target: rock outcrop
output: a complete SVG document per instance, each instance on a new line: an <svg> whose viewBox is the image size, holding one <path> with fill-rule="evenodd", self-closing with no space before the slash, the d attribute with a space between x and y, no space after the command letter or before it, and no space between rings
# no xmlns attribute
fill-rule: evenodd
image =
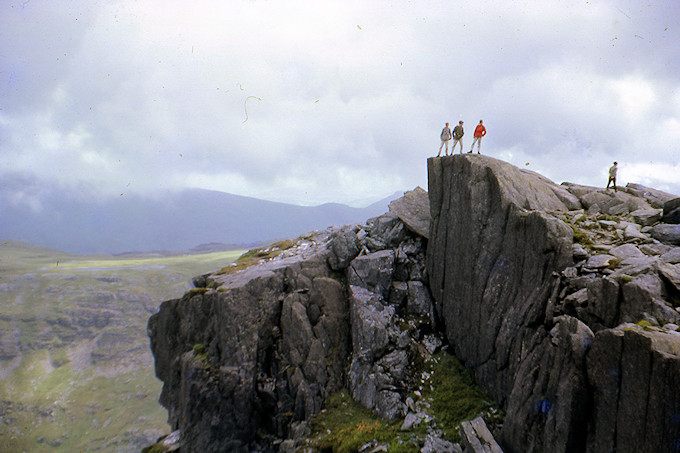
<svg viewBox="0 0 680 453"><path fill-rule="evenodd" d="M181 298L165 302L147 324L158 376L164 383L160 401L168 410L170 426L179 433L181 446L192 451L295 451L303 448L310 418L323 410L327 396L345 387L355 400L386 419L403 419L402 431L425 422L427 401L414 401L421 376L417 367L443 345L452 350L506 415L501 425L495 419L489 426L505 452L680 452L680 239L675 218L677 196L635 185L616 191L565 183L559 186L542 176L486 156L456 155L428 160L429 192L418 188L390 205L391 212L365 222L314 232L290 242L285 250L274 247L252 253L258 264L244 269L236 266L193 279L196 287ZM430 427L418 444L422 451L460 451L461 446L441 437L441 430ZM490 439L480 420L464 425L468 450L481 439Z"/></svg>
<svg viewBox="0 0 680 453"><path fill-rule="evenodd" d="M658 239L661 226L648 227L659 213L653 211L668 194L637 187L631 193L610 191L564 183L561 187L536 174L482 155L428 160L429 188L432 220L427 258L430 286L448 338L458 357L472 370L479 385L507 410L500 441L508 452L676 451L680 428L676 422L680 393L675 378L661 375L680 366L680 336L677 331L679 297L678 288L674 283L678 269L663 262L660 256L673 250L673 238ZM637 415L648 431L631 444L627 436L632 408L642 409ZM637 322L655 331L653 335L637 324L629 324L622 336L620 323ZM611 353L606 369L596 356ZM638 358L649 365L640 368L626 362ZM652 380L657 386L661 399L648 390ZM606 345L621 345L617 356ZM644 227L634 220L643 219Z"/></svg>
<svg viewBox="0 0 680 453"><path fill-rule="evenodd" d="M276 451L277 442L305 432L304 423L323 408L326 397L346 385L355 399L385 418L403 417L409 410L405 395L414 388L413 358L421 353L418 344L428 329L404 329L408 315L415 315L430 327L435 323L432 299L425 283L425 239L411 231L399 216L389 212L362 225L349 225L307 234L281 253L262 252L275 257L235 273L228 269L194 279L196 287L182 298L165 302L147 324L158 376L164 383L160 401L168 410L170 425L181 433L181 443L191 451ZM400 215L416 225L429 224L429 212L401 209ZM431 353L443 343L428 337ZM421 189L404 198L425 194ZM279 444L290 447L294 439Z"/></svg>

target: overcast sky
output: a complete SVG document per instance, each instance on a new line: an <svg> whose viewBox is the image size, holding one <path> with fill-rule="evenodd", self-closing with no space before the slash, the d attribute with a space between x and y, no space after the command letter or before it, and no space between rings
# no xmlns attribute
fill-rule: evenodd
<svg viewBox="0 0 680 453"><path fill-rule="evenodd" d="M611 161L619 161L619 185L633 181L680 195L680 1L654 1L372 1L194 1L152 0L92 1L0 0L0 183L24 203L42 187L80 188L95 197L195 187L299 204L372 200L427 184L426 158L436 155L443 123L465 121L464 147L469 149L475 124L482 118L488 130L481 152L540 173L557 182L605 185Z"/></svg>

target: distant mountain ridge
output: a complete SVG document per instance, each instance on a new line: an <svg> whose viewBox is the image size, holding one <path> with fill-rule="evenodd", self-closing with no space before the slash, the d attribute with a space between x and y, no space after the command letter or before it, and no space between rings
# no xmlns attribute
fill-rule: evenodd
<svg viewBox="0 0 680 453"><path fill-rule="evenodd" d="M36 210L27 204L11 202L11 196L0 189L0 239L20 240L73 253L120 253L136 251L163 250L177 251L187 250L211 243L241 245L246 246L267 241L297 236L305 232L336 225L363 221L386 212L389 202L401 195L395 194L364 208L354 208L334 202L311 207L274 202L220 192L201 189L190 189L177 192L165 192L148 198L137 195L127 195L103 201L87 201L81 194L52 192L40 198L42 209Z"/></svg>

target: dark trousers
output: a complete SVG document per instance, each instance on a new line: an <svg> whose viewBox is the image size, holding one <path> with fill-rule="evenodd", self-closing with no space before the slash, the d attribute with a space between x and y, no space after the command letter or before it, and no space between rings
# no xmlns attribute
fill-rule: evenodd
<svg viewBox="0 0 680 453"><path fill-rule="evenodd" d="M615 191L617 191L616 182L616 177L609 177L609 179L606 188L607 190L609 187L610 183L613 183L613 187Z"/></svg>

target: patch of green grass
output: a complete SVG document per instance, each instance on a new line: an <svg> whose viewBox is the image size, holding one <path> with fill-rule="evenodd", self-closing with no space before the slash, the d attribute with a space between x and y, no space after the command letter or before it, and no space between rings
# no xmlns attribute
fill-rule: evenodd
<svg viewBox="0 0 680 453"><path fill-rule="evenodd" d="M315 416L311 422L313 437L317 438L313 445L317 450L338 453L347 453L356 452L363 445L374 440L383 443L389 443L390 447L400 445L399 440L403 441L409 437L404 433L400 432L401 420L391 422L381 419L370 410L363 407L352 399L347 390L343 390L329 397L326 402L326 409ZM401 451L419 451L414 444L414 449ZM390 448L389 451L397 451Z"/></svg>
<svg viewBox="0 0 680 453"><path fill-rule="evenodd" d="M81 256L10 241L0 242L0 282L3 286L3 318L0 323L6 344L16 345L17 357L0 362L4 373L0 381L0 399L3 403L3 422L0 431L0 451L47 451L56 452L91 451L138 451L168 431L166 411L157 403L162 383L155 377L146 326L149 317L163 300L180 297L189 286L192 278L220 268L235 260L243 251L214 252L209 254L142 257ZM110 319L101 324L101 313L109 313Z"/></svg>
<svg viewBox="0 0 680 453"><path fill-rule="evenodd" d="M193 288L186 292L183 297L186 298L191 298L205 294L209 289L210 288L200 287L198 288Z"/></svg>
<svg viewBox="0 0 680 453"><path fill-rule="evenodd" d="M0 435L0 451L51 451L60 452L83 451L117 451L115 445L125 445L143 432L156 433L156 437L167 430L165 410L156 402L160 389L160 382L153 377L151 369L142 368L116 374L112 378L99 374L102 370L92 369L82 372L75 372L68 364L49 372L44 350L25 356L23 365L10 373L5 384L13 390L12 395L2 391L2 400L20 401L4 416L12 421ZM20 445L23 450L14 450Z"/></svg>
<svg viewBox="0 0 680 453"><path fill-rule="evenodd" d="M597 220L614 221L618 221L619 219L618 217L614 215L604 214L599 214L596 218Z"/></svg>
<svg viewBox="0 0 680 453"><path fill-rule="evenodd" d="M607 268L612 270L616 269L623 260L622 258L615 258L608 261Z"/></svg>
<svg viewBox="0 0 680 453"><path fill-rule="evenodd" d="M580 244L584 246L592 246L593 244L592 240L588 236L585 232L576 226L570 223L566 223L571 227L573 231L574 242Z"/></svg>
<svg viewBox="0 0 680 453"><path fill-rule="evenodd" d="M427 434L427 426L424 421L407 431L401 431L402 419L391 421L382 420L372 411L363 407L352 399L346 389L328 398L325 410L315 416L311 421L313 445L317 450L337 453L354 452L367 443L373 441L388 445L389 452L419 452ZM458 430L461 422L472 419L492 406L489 398L475 385L469 373L454 356L444 353L438 353L433 359L425 363L421 372L425 371L429 377L422 387L420 400L430 404L428 412L434 419L437 427L442 429L445 438L453 442L460 442ZM420 399L416 394L411 394L414 399Z"/></svg>
<svg viewBox="0 0 680 453"><path fill-rule="evenodd" d="M208 352L204 345L202 344L195 344L193 347L193 352L195 357L204 362L207 360Z"/></svg>
<svg viewBox="0 0 680 453"><path fill-rule="evenodd" d="M240 256L229 266L224 267L215 273L218 275L226 275L235 273L264 261L272 259L278 256L284 251L289 249L295 245L295 242L291 240L285 240L274 243L270 245L249 250Z"/></svg>
<svg viewBox="0 0 680 453"><path fill-rule="evenodd" d="M431 371L430 384L423 389L423 398L431 402L431 410L435 417L438 427L442 429L447 439L453 442L460 442L458 427L462 421L473 419L480 413L489 409L492 405L490 398L480 389L475 385L469 373L455 356L448 354L441 353L435 356L435 361L428 362Z"/></svg>
<svg viewBox="0 0 680 453"><path fill-rule="evenodd" d="M141 453L162 453L168 451L168 450L169 449L161 444L157 443L143 449Z"/></svg>

